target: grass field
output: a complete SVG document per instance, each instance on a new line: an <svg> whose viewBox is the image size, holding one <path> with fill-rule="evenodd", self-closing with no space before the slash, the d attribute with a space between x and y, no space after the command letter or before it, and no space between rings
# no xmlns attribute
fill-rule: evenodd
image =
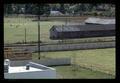
<svg viewBox="0 0 120 83"><path fill-rule="evenodd" d="M74 63L83 67L89 68L95 70L111 74L115 75L115 48L109 48L107 49L101 49L87 50L83 50L69 51L53 52L41 52L41 56L43 57L43 56L47 58L59 58L68 57L72 59L72 63L73 61ZM37 53L33 53L33 59L37 59Z"/></svg>
<svg viewBox="0 0 120 83"><path fill-rule="evenodd" d="M22 42L24 41L24 36L25 34L23 33L26 31L24 31L26 27L27 35L27 41L37 41L38 35L37 36L38 32L38 28L37 21L30 21L33 19L18 18L4 18L4 39L5 43L9 43ZM49 40L49 29L54 25L59 25L64 23L60 22L48 21L43 21L41 22L40 23L40 39L43 41Z"/></svg>
<svg viewBox="0 0 120 83"><path fill-rule="evenodd" d="M68 57L72 59L72 62L76 61L75 62L75 64L79 65L82 67L90 68L96 71L92 71L85 69L80 68L80 71L78 71L76 76L75 78L114 78L114 76L111 76L107 74L103 74L106 73L107 73L115 75L115 48L111 48L107 49L103 49L85 50L70 51L52 52L41 52L41 56L43 56L49 58L55 58ZM33 21L32 22L33 18L21 18L17 17L19 18L4 18L4 43L10 43L23 42L24 40L24 31L26 27L27 33L27 42L33 41L37 41L38 28L37 21ZM65 24L65 22L59 21L41 21L40 24L40 40L44 42L53 42L53 40L50 40L49 37L49 29L54 25L60 25ZM74 73L70 70L71 66L63 66L61 67L54 67L56 68L58 73L64 77L62 78L65 78L69 77L70 78L74 78ZM67 40L70 42L75 42L94 41L113 40L116 38L114 37L104 37L100 38L89 38L81 39ZM37 59L37 53L33 53L33 59ZM101 73L97 71L105 72L104 73Z"/></svg>
<svg viewBox="0 0 120 83"><path fill-rule="evenodd" d="M57 78L60 79L113 79L116 77L108 74L107 74L97 71L92 71L87 69L81 68L79 68L79 69L75 71L72 69L75 69L71 66L56 66L58 67L53 67L56 69L57 73Z"/></svg>
<svg viewBox="0 0 120 83"><path fill-rule="evenodd" d="M25 39L24 34L25 36L25 29L26 27L27 37L27 42L33 41L37 41L38 37L38 28L37 21L31 21L35 18L18 18L20 17L16 18L6 18L5 16L4 21L4 43L10 43L23 42ZM49 37L49 32L50 28L54 25L61 25L66 23L63 21L64 22L60 21L41 21L40 24L40 40L43 42L53 42L53 40L50 40ZM76 42L87 41L85 40L90 41L94 41L98 40L98 41L102 39L103 40L113 40L116 38L114 37L107 37L103 38L102 36L102 38L98 37L100 38L94 38L90 39L92 38L79 39L69 40L65 40L65 41L70 42L74 42L74 41Z"/></svg>

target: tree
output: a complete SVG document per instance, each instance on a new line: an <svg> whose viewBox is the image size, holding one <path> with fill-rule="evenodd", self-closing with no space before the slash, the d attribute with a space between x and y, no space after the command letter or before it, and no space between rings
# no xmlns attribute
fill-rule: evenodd
<svg viewBox="0 0 120 83"><path fill-rule="evenodd" d="M65 11L64 4L61 4L60 6L60 10L64 15L65 13Z"/></svg>
<svg viewBox="0 0 120 83"><path fill-rule="evenodd" d="M64 4L64 7L65 13L69 13L69 10L70 4Z"/></svg>
<svg viewBox="0 0 120 83"><path fill-rule="evenodd" d="M49 4L45 4L44 7L44 12L46 15L47 16L51 15L50 14L50 5Z"/></svg>
<svg viewBox="0 0 120 83"><path fill-rule="evenodd" d="M50 8L50 10L52 10L56 11L60 9L60 4L49 4Z"/></svg>
<svg viewBox="0 0 120 83"><path fill-rule="evenodd" d="M25 4L25 14L27 14L31 13L31 4Z"/></svg>
<svg viewBox="0 0 120 83"><path fill-rule="evenodd" d="M89 4L80 4L82 3L78 4L73 4L75 3L69 4L61 4L57 3L59 4L39 4L40 6L40 14L49 16L50 12L50 10L59 11L63 13L64 14L68 13L69 14L75 14L73 15L77 14L81 14L79 13L84 14L82 13L89 11L87 12L96 11L97 8L102 7L104 9L106 9L106 11L111 12L111 9L114 11L112 11L114 14L115 10L113 10L115 7L115 5L113 4L95 4L97 3ZM4 4L4 14L22 14L20 13L28 14L32 14L37 15L38 9L37 4Z"/></svg>
<svg viewBox="0 0 120 83"><path fill-rule="evenodd" d="M12 14L13 12L12 8L12 4L8 4L4 5L4 12L8 14Z"/></svg>

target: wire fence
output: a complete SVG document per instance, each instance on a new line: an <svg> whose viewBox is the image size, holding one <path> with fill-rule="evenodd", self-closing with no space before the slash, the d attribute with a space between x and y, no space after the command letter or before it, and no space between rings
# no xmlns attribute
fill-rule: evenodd
<svg viewBox="0 0 120 83"><path fill-rule="evenodd" d="M40 50L41 52L52 51L59 51L72 50L78 50L82 49L80 50L85 49L91 49L104 48L114 48L115 46L115 42L101 42L103 43L100 42L98 43L89 43L75 44L65 44L61 45L63 44L59 45L52 45L40 46Z"/></svg>

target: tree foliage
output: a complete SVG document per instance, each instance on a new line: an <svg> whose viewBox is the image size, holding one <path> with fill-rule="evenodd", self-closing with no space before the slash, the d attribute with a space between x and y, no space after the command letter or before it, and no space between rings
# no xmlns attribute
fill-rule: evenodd
<svg viewBox="0 0 120 83"><path fill-rule="evenodd" d="M111 13L111 15L114 15L115 9L115 5L113 4L93 4L95 3L91 4L84 4L78 3L80 4L73 4L75 3L71 4L62 4L56 3L58 4L5 4L4 7L4 13L7 14L30 14L37 15L39 13L41 15L45 15L49 16L50 15L50 11L59 11L64 14L80 14L86 12L91 12L96 11L97 13L97 9L98 9L102 8Z"/></svg>

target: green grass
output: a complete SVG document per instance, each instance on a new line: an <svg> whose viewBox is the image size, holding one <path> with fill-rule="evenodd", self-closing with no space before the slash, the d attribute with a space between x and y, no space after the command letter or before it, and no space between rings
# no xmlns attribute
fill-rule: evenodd
<svg viewBox="0 0 120 83"><path fill-rule="evenodd" d="M37 41L38 35L37 36L38 32L38 26L37 21L30 21L33 19L18 18L4 18L4 39L5 43L9 43L20 42L24 41L24 31L26 27L27 33L27 39L28 43L30 41ZM49 21L45 22L47 21L43 21L41 22L40 23L40 37L42 41L49 40L49 29L54 25L59 25L63 23L59 22ZM15 27L18 25L20 27Z"/></svg>
<svg viewBox="0 0 120 83"><path fill-rule="evenodd" d="M49 58L59 58L68 57L72 59L72 62L75 61L74 63L75 63L83 67L92 68L90 69L96 70L107 73L115 75L115 48L110 48L106 49L101 49L87 50L83 50L69 51L53 52L41 52L41 56L43 56ZM37 53L33 53L33 59L37 59Z"/></svg>
<svg viewBox="0 0 120 83"><path fill-rule="evenodd" d="M56 70L57 74L57 79L114 79L115 77L115 76L107 74L97 71L92 71L88 69L80 68L79 69L75 71L73 69L75 68L72 66L58 66L53 68L57 69Z"/></svg>
<svg viewBox="0 0 120 83"><path fill-rule="evenodd" d="M75 58L75 63L83 67L91 68L97 71L91 72L88 70L80 69L80 70L77 74L76 78L80 77L81 78L108 78L113 78L113 75L112 77L107 75L107 74L102 73L98 72L100 73L96 72L99 71L112 74L115 75L115 48L112 48L108 49L104 49L86 50L69 51L53 52L41 52L41 56L44 56L50 58L55 58L68 57L72 58L72 63L74 58ZM23 42L24 40L24 30L26 27L27 31L27 41L37 41L38 28L37 22L33 22L31 18L4 18L4 43L8 43ZM64 24L64 22L52 21L44 21L40 22L40 37L41 41L46 42L53 42L53 41L49 39L49 29L54 25L59 25ZM64 78L69 77L69 78L73 78L74 77L71 70L70 69L69 71L70 67L56 67L57 71L61 73L61 75L65 75ZM79 39L77 40L84 41L95 41L100 39L102 38L87 38L85 39ZM109 37L107 38L103 38L103 40L109 40L113 39L113 37ZM33 59L37 59L37 55L35 52L33 55ZM79 42L76 40L75 38L75 42ZM15 27L18 26L20 27ZM73 40L72 41L73 43Z"/></svg>
<svg viewBox="0 0 120 83"><path fill-rule="evenodd" d="M24 31L26 27L27 35L27 42L33 41L37 41L38 39L38 26L37 21L31 21L35 18L11 18L4 17L4 43L10 43L23 42L25 40L24 36L24 34L25 36ZM60 25L65 24L65 22L59 21L41 21L40 24L40 40L43 42L57 42L54 40L50 40L49 36L49 32L50 28L54 25ZM76 43L87 41L92 41L107 40L113 40L116 38L114 37L106 37L102 38L101 37L97 38L92 38L78 39L68 40L64 40L71 43L72 42L78 42ZM17 26L19 27L16 27Z"/></svg>

